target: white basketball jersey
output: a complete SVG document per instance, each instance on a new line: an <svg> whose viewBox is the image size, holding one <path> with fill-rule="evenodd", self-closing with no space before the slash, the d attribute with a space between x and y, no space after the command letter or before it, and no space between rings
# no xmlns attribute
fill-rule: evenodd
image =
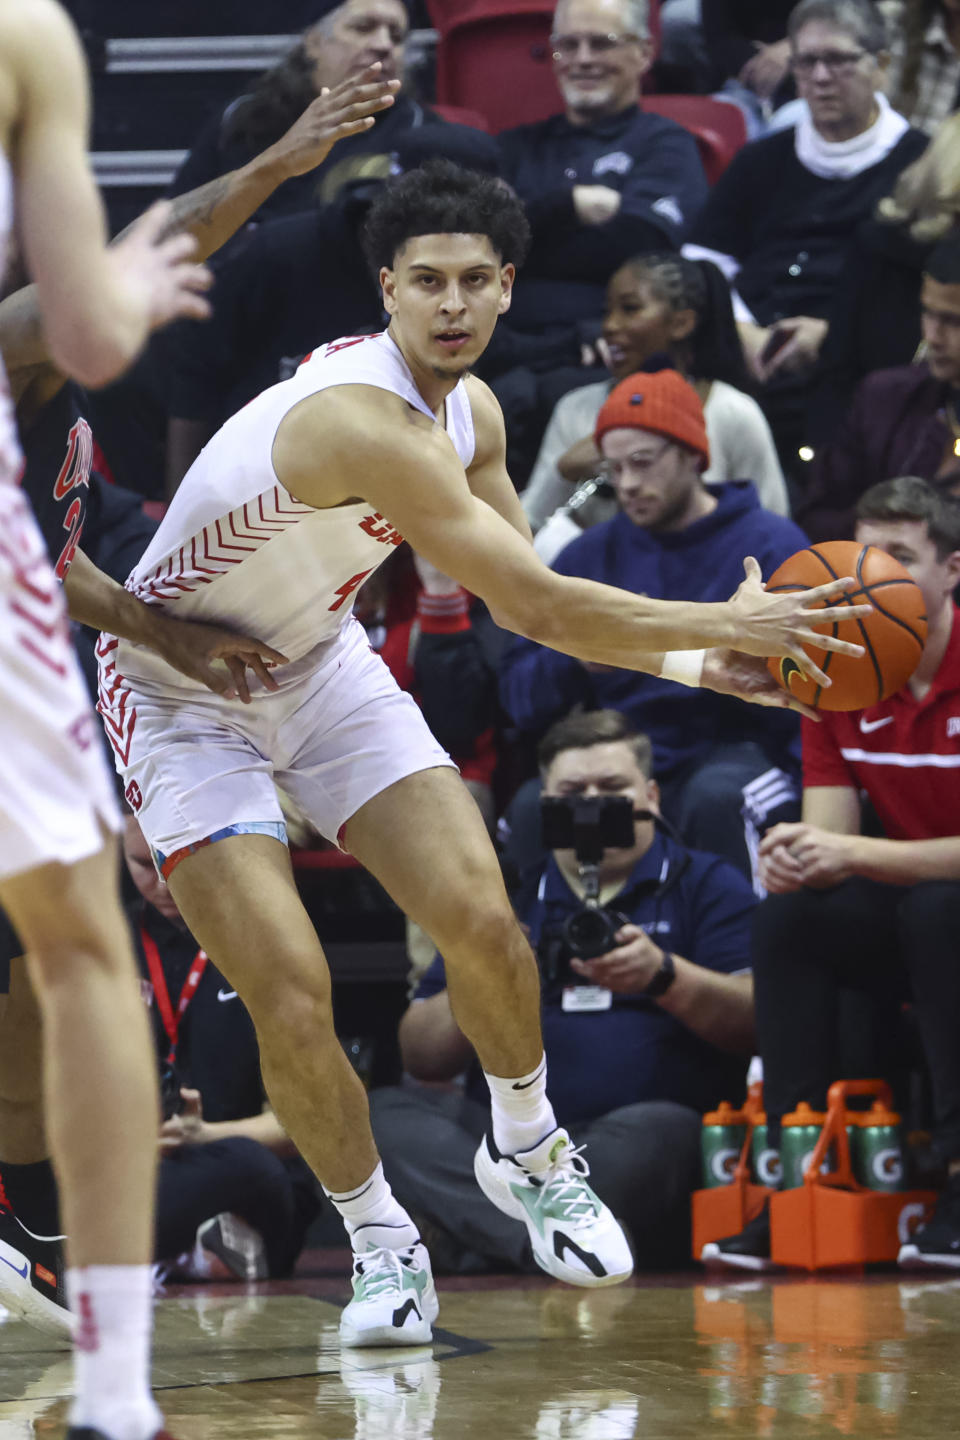
<svg viewBox="0 0 960 1440"><path fill-rule="evenodd" d="M14 407L11 398L5 369L0 358L0 483L18 484L22 475L23 461L17 432ZM5 272L8 246L13 220L13 187L11 167L6 156L0 150L0 275Z"/></svg>
<svg viewBox="0 0 960 1440"><path fill-rule="evenodd" d="M148 550L127 581L127 588L148 603L160 603L180 616L225 624L272 645L295 662L335 636L351 615L355 591L403 538L367 501L321 510L298 501L278 482L271 460L275 436L285 415L304 398L330 387L361 384L392 392L433 420L434 415L417 390L403 356L390 336L385 333L331 342L307 357L292 378L262 392L219 430L188 471ZM446 399L445 428L465 468L474 455L474 422L465 386L461 381ZM126 673L157 674L146 653L139 646L135 663L124 645Z"/></svg>

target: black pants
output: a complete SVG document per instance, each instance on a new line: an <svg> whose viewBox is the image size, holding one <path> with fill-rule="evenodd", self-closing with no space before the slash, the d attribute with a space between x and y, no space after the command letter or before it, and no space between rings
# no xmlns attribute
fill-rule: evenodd
<svg viewBox="0 0 960 1440"><path fill-rule="evenodd" d="M474 1177L473 1156L489 1122L489 1111L458 1093L409 1087L390 1087L371 1091L371 1121L386 1176L397 1198L425 1229L436 1268L463 1274L519 1269L537 1273L524 1226L497 1210L481 1192ZM575 1145L585 1144L591 1185L632 1235L640 1268L664 1268L689 1263L689 1195L699 1182L701 1117L689 1107L667 1101L653 1101L623 1107L591 1121L568 1126Z"/></svg>
<svg viewBox="0 0 960 1440"><path fill-rule="evenodd" d="M237 1137L194 1146L187 1146L163 1158L159 1168L155 1254L156 1260L169 1260L192 1249L199 1226L223 1211L238 1215L261 1234L266 1246L269 1273L273 1278L290 1274L304 1243L307 1230L321 1208L320 1189L304 1162L297 1156L281 1157L252 1139Z"/></svg>
<svg viewBox="0 0 960 1440"><path fill-rule="evenodd" d="M776 1122L802 1100L823 1110L829 1085L835 1080L888 1075L896 1048L901 1001L910 998L932 1085L936 1149L943 1162L960 1158L960 882L927 882L903 889L857 878L829 890L808 890L767 897L755 914L752 951L759 1046L763 1062L766 1113Z"/></svg>

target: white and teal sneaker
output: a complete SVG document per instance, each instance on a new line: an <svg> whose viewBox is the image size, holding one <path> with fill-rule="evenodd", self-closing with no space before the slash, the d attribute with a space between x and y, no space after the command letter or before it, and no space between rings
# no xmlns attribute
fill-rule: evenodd
<svg viewBox="0 0 960 1440"><path fill-rule="evenodd" d="M377 1346L415 1346L427 1344L432 1340L432 1324L437 1318L439 1307L426 1248L419 1242L400 1250L375 1245L375 1227L366 1227L373 1233L367 1237L365 1249L354 1252L353 1298L344 1309L340 1323L340 1344L346 1348Z"/></svg>
<svg viewBox="0 0 960 1440"><path fill-rule="evenodd" d="M624 1281L632 1274L633 1262L626 1236L612 1213L587 1184L589 1169L580 1149L574 1148L565 1129L554 1130L532 1149L513 1156L501 1155L488 1133L477 1152L474 1165L477 1182L488 1199L504 1213L525 1223L537 1264L550 1275L575 1285L586 1287L608 1286Z"/></svg>

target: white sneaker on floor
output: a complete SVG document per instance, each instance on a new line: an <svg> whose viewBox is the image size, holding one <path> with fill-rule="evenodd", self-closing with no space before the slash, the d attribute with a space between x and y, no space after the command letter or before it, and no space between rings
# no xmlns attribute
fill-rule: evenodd
<svg viewBox="0 0 960 1440"><path fill-rule="evenodd" d="M348 1349L375 1346L411 1346L428 1344L432 1338L432 1325L440 1311L427 1250L420 1241L400 1251L375 1244L378 1234L375 1227L366 1227L366 1248L354 1254L353 1298L344 1309L340 1323L340 1344Z"/></svg>
<svg viewBox="0 0 960 1440"><path fill-rule="evenodd" d="M574 1148L565 1129L554 1130L532 1149L513 1156L502 1156L488 1133L475 1156L475 1174L481 1190L498 1209L526 1224L536 1262L546 1273L574 1285L589 1287L614 1285L628 1279L633 1270L632 1256L625 1234L612 1213L587 1184L589 1169L580 1149Z"/></svg>

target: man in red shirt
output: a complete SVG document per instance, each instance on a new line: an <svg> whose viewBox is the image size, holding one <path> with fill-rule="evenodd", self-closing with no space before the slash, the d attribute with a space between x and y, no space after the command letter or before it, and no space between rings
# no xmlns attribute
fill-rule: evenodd
<svg viewBox="0 0 960 1440"><path fill-rule="evenodd" d="M889 1066L891 1028L905 996L911 1000L932 1085L935 1147L949 1177L933 1218L900 1253L900 1263L960 1267L960 819L960 617L952 595L960 577L960 507L918 478L898 478L873 486L857 506L856 539L887 551L907 568L925 595L929 630L921 661L907 685L887 700L858 712L824 713L820 724L803 721L803 819L771 828L760 845L760 877L770 894L757 911L752 954L759 1045L764 1064L765 1100L772 1146L778 1145L781 1117L804 1101L823 1111L828 1087L835 1079L882 1074ZM706 1247L703 1258L758 1269L770 1263L769 1217L765 1212L740 1234ZM881 825L881 838L861 831L861 795L865 795Z"/></svg>

